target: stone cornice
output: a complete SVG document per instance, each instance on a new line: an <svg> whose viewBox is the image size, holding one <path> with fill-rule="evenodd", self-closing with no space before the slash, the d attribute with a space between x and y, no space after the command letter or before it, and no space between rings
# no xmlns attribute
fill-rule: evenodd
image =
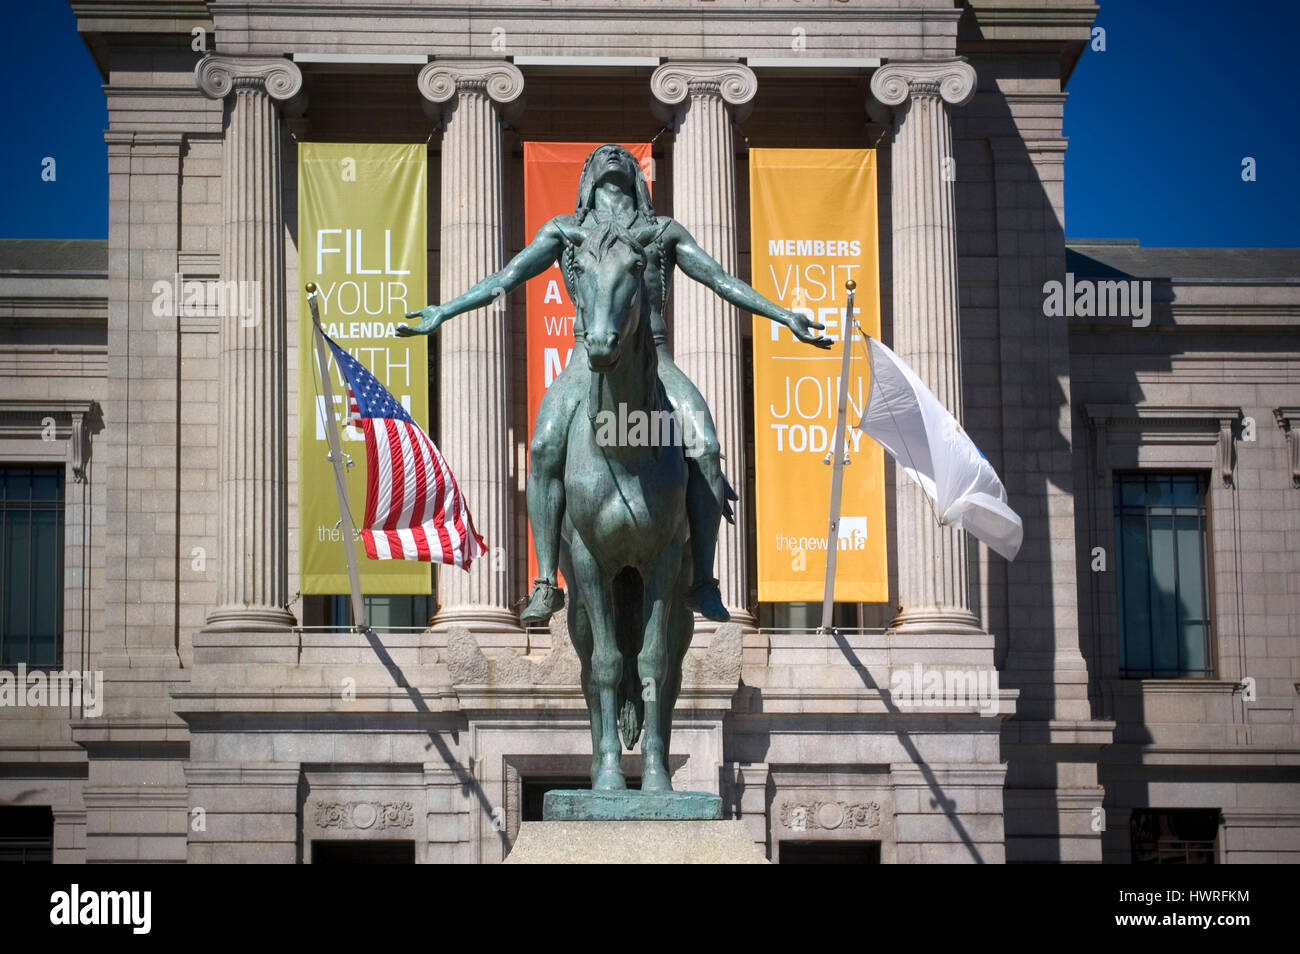
<svg viewBox="0 0 1300 954"><path fill-rule="evenodd" d="M1143 406L1087 404L1084 411L1095 439L1095 470L1099 484L1104 483L1109 473L1108 432L1121 429L1136 430L1142 443L1187 444L1213 444L1215 448L1214 470L1224 487L1232 486L1235 458L1234 429L1243 414L1241 407L1223 406Z"/></svg>
<svg viewBox="0 0 1300 954"><path fill-rule="evenodd" d="M738 62L701 60L697 61L680 60L667 62L656 69L651 78L651 89L655 114L664 121L670 121L690 95L711 95L720 97L732 110L737 121L744 121L752 107L752 101L757 91L757 78L748 66Z"/></svg>
<svg viewBox="0 0 1300 954"><path fill-rule="evenodd" d="M962 57L949 60L904 62L890 62L873 73L870 85L871 94L880 102L888 106L898 106L908 99L920 96L940 97L949 104L958 106L965 105L973 98L977 83L976 71Z"/></svg>
<svg viewBox="0 0 1300 954"><path fill-rule="evenodd" d="M46 425L47 418L53 421L53 439L71 442L73 479L78 483L84 482L90 450L89 434L102 430L102 411L96 401L52 398L0 398L0 437L33 440L48 440L50 435Z"/></svg>
<svg viewBox="0 0 1300 954"><path fill-rule="evenodd" d="M206 96L213 99L223 99L238 87L250 87L261 90L278 102L298 104L302 99L303 76L299 67L290 60L276 57L234 56L219 54L209 54L201 59L195 68L195 85Z"/></svg>

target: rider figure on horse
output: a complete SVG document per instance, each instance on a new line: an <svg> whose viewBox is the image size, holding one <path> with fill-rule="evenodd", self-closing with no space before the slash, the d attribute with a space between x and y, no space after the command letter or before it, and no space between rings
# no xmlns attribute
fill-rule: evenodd
<svg viewBox="0 0 1300 954"><path fill-rule="evenodd" d="M728 273L699 246L683 226L670 217L655 215L647 183L636 159L622 146L606 143L589 154L581 174L575 214L558 216L542 226L529 244L504 267L450 302L406 314L421 321L412 327L398 325L398 335L430 334L449 318L487 304L560 261L567 290L573 299L572 263L575 245L590 231L608 223L651 239L646 246L645 280L654 300L647 302L661 380L682 429L688 468L687 513L695 578L686 600L691 609L714 621L730 619L712 571L721 518L734 519L730 501L738 499L721 470L721 454L712 417L703 396L674 362L667 346L666 305L675 265L733 305L787 326L800 341L827 349L831 339L815 333L825 327L767 300L748 285ZM575 350L565 370L552 382L541 403L530 449L530 469L526 492L539 572L521 619L526 623L543 622L564 605L564 592L557 584L557 564L564 509L564 468L570 422L587 392L583 314L575 320Z"/></svg>

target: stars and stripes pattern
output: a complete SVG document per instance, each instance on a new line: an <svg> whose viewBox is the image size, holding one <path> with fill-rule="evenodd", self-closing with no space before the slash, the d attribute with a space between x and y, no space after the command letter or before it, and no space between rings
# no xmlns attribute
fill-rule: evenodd
<svg viewBox="0 0 1300 954"><path fill-rule="evenodd" d="M472 561L488 551L474 527L470 512L451 472L436 446L401 405L361 363L324 335L347 386L348 423L363 430L367 457L367 486L365 514L359 530L369 559L414 560L454 565L467 570Z"/></svg>

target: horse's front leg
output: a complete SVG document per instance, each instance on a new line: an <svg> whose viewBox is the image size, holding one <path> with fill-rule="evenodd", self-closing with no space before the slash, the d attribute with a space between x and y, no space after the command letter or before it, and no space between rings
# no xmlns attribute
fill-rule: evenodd
<svg viewBox="0 0 1300 954"><path fill-rule="evenodd" d="M588 700L593 720L593 759L592 786L594 790L617 790L627 788L620 764L622 748L617 729L617 694L622 675L623 662L613 629L612 601L608 584L595 558L590 552L579 534L574 532L570 544L575 589L581 594L581 600L591 632L591 659ZM591 706L593 695L598 702L598 706Z"/></svg>
<svg viewBox="0 0 1300 954"><path fill-rule="evenodd" d="M642 750L644 765L642 780L642 791L672 791L671 778L667 770L665 740L661 728L661 707L666 703L671 708L673 692L666 700L663 691L667 681L669 656L668 626L676 592L682 551L680 542L675 542L660 554L646 575L643 618L645 622L642 645L637 661L645 708Z"/></svg>

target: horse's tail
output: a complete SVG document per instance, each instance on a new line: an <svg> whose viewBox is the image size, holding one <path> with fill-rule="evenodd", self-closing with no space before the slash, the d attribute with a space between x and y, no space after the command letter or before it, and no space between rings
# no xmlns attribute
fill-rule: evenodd
<svg viewBox="0 0 1300 954"><path fill-rule="evenodd" d="M618 647L623 659L623 675L618 692L617 709L620 734L624 745L630 750L635 745L640 735L644 718L644 704L637 663L643 631L643 585L639 574L631 568L625 568L614 579L612 584L615 635Z"/></svg>

